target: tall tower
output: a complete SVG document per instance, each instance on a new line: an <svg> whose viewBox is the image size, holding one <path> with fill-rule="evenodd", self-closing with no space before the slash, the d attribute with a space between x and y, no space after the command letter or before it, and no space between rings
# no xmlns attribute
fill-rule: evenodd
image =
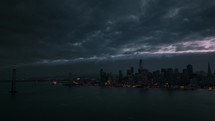
<svg viewBox="0 0 215 121"><path fill-rule="evenodd" d="M134 74L134 67L132 67L130 68L131 74Z"/></svg>
<svg viewBox="0 0 215 121"><path fill-rule="evenodd" d="M208 61L208 77L211 77L212 75L211 66L210 68L210 63Z"/></svg>
<svg viewBox="0 0 215 121"><path fill-rule="evenodd" d="M193 66L191 64L187 65L188 76L189 75L190 77L193 73Z"/></svg>
<svg viewBox="0 0 215 121"><path fill-rule="evenodd" d="M123 71L119 70L119 81L121 84L123 77L122 72Z"/></svg>
<svg viewBox="0 0 215 121"><path fill-rule="evenodd" d="M106 73L102 70L104 69L100 69L100 86L105 86L105 82L107 77Z"/></svg>
<svg viewBox="0 0 215 121"><path fill-rule="evenodd" d="M16 89L16 84L15 86L16 82L16 69L13 69L12 74L11 88L11 89L10 93L15 94L17 92Z"/></svg>
<svg viewBox="0 0 215 121"><path fill-rule="evenodd" d="M104 78L104 73L103 69L100 69L100 82L102 82Z"/></svg>
<svg viewBox="0 0 215 121"><path fill-rule="evenodd" d="M142 59L140 59L139 64L139 69L138 70L140 74L143 70L143 64Z"/></svg>

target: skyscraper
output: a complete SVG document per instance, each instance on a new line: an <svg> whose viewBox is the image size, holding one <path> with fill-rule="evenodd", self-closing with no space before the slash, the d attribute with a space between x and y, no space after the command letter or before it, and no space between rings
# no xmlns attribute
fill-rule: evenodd
<svg viewBox="0 0 215 121"><path fill-rule="evenodd" d="M131 67L130 69L132 76L134 73L134 67Z"/></svg>
<svg viewBox="0 0 215 121"><path fill-rule="evenodd" d="M119 82L121 83L123 78L122 71L120 69L119 74Z"/></svg>
<svg viewBox="0 0 215 121"><path fill-rule="evenodd" d="M210 68L210 63L208 61L208 77L211 77L212 75L211 66Z"/></svg>
<svg viewBox="0 0 215 121"><path fill-rule="evenodd" d="M139 70L138 68L139 73L142 73L143 69L143 64L142 59L140 59L139 64Z"/></svg>
<svg viewBox="0 0 215 121"><path fill-rule="evenodd" d="M104 86L105 80L105 73L102 68L101 70L100 68L100 86Z"/></svg>
<svg viewBox="0 0 215 121"><path fill-rule="evenodd" d="M191 76L193 73L193 67L190 63L188 66L187 64L187 71L189 76Z"/></svg>

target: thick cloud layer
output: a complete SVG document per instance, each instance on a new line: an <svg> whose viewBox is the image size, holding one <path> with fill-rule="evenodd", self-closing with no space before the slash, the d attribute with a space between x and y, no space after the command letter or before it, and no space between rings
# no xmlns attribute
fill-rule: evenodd
<svg viewBox="0 0 215 121"><path fill-rule="evenodd" d="M14 65L19 66L25 65L46 64L73 63L87 61L121 60L145 58L157 58L165 56L174 58L176 56L199 54L215 53L215 4L214 0L20 0L1 0L0 5L0 34L1 32L0 41L0 66L5 67ZM209 54L209 58L214 58L213 54Z"/></svg>

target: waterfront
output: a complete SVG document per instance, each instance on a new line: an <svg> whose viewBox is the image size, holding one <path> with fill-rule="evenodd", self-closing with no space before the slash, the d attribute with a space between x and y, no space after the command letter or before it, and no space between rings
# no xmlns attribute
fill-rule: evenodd
<svg viewBox="0 0 215 121"><path fill-rule="evenodd" d="M17 83L17 94L12 96L9 92L10 88L10 83L0 83L0 120L4 121L11 120L29 120L34 121L43 120L47 121L70 120L124 120L124 121L131 120L149 120L158 121L163 120L170 121L174 120L178 121L185 120L196 120L200 121L211 120L215 120L214 109L215 111L215 91L209 91L205 89L199 89L192 91L175 90L134 88L118 88L108 87L104 88L100 87L79 86L71 88L59 85L53 86L46 82L24 82L20 83Z"/></svg>

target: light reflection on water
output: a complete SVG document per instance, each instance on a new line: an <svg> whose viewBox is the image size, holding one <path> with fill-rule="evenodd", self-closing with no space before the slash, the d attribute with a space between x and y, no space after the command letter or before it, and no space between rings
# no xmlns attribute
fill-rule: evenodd
<svg viewBox="0 0 215 121"><path fill-rule="evenodd" d="M119 88L84 87L71 87L71 88L60 86L53 86L45 82L40 83L32 82L24 83L17 83L17 87L18 93L12 97L9 93L10 87L10 83L0 83L0 120L15 120L15 119L36 121L39 120L51 120L49 121L58 120L111 120L148 120L159 121L163 119L167 121L178 120L178 121L185 120L215 120L214 109L215 111L215 91L211 92L201 89L193 91L188 91L172 90L172 91L161 89L141 89Z"/></svg>

